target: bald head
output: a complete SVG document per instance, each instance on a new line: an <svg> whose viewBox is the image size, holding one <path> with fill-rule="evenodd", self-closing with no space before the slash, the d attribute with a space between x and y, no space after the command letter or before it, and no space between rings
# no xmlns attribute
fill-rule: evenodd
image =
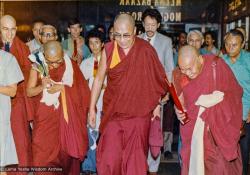
<svg viewBox="0 0 250 175"><path fill-rule="evenodd" d="M44 44L44 53L46 60L48 60L50 62L57 62L63 59L63 49L61 43L57 41L48 41L48 42Z"/></svg>
<svg viewBox="0 0 250 175"><path fill-rule="evenodd" d="M195 47L188 45L182 47L181 48L178 53L178 63L180 68L182 72L183 73L187 75L190 79L193 79L197 77L197 76L200 72L203 62L203 60L198 51Z"/></svg>
<svg viewBox="0 0 250 175"><path fill-rule="evenodd" d="M120 23L125 23L129 25L134 28L135 26L135 22L134 18L130 15L126 13L122 13L122 14L117 15L114 21L114 26L117 25L122 24Z"/></svg>
<svg viewBox="0 0 250 175"><path fill-rule="evenodd" d="M119 14L115 19L114 24L114 38L118 45L124 50L125 54L127 54L134 42L136 30L135 29L135 23L134 18L130 15L125 13L121 13L123 14Z"/></svg>
<svg viewBox="0 0 250 175"><path fill-rule="evenodd" d="M195 58L199 56L199 54L196 48L192 46L188 45L182 47L181 48L178 52L178 62L179 64L185 62L189 62L193 60Z"/></svg>
<svg viewBox="0 0 250 175"><path fill-rule="evenodd" d="M16 25L16 21L13 16L8 15L4 15L3 17L2 15L0 22L1 26L1 30L2 40L5 44L7 42L12 43L13 40L16 35L16 31L17 29Z"/></svg>
<svg viewBox="0 0 250 175"><path fill-rule="evenodd" d="M4 23L13 23L16 27L16 22L15 18L9 15L5 15L1 17L1 25Z"/></svg>

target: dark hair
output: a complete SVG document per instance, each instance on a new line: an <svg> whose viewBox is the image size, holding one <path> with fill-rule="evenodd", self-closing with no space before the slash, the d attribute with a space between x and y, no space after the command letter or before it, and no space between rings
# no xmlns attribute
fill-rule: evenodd
<svg viewBox="0 0 250 175"><path fill-rule="evenodd" d="M68 21L68 27L69 29L71 25L79 24L81 28L82 26L79 20L80 19L75 18L71 19Z"/></svg>
<svg viewBox="0 0 250 175"><path fill-rule="evenodd" d="M32 21L32 28L34 28L34 25L37 23L41 23L45 25L47 23L45 21L40 19L35 19L37 20Z"/></svg>
<svg viewBox="0 0 250 175"><path fill-rule="evenodd" d="M106 34L106 28L103 24L99 24L95 26L95 29L99 30L100 32L99 28L101 28L104 32L102 33Z"/></svg>
<svg viewBox="0 0 250 175"><path fill-rule="evenodd" d="M227 34L231 34L233 36L239 36L241 39L241 43L245 42L244 41L244 37L242 32L236 29L234 29L230 30Z"/></svg>
<svg viewBox="0 0 250 175"><path fill-rule="evenodd" d="M205 39L206 35L210 35L213 40L216 40L216 34L212 31L208 31L204 33L204 37Z"/></svg>
<svg viewBox="0 0 250 175"><path fill-rule="evenodd" d="M96 29L93 29L89 31L87 37L88 42L90 38L99 38L102 43L105 41L105 37L104 33Z"/></svg>
<svg viewBox="0 0 250 175"><path fill-rule="evenodd" d="M150 18L155 18L157 22L157 23L161 23L162 19L162 17L160 13L157 9L156 9L149 8L145 10L142 15L142 21L144 21L144 19L148 16L152 17Z"/></svg>
<svg viewBox="0 0 250 175"><path fill-rule="evenodd" d="M178 35L179 37L181 34L185 34L187 37L187 32L183 31L180 31Z"/></svg>
<svg viewBox="0 0 250 175"><path fill-rule="evenodd" d="M110 31L114 26L113 23L109 25L111 26L108 27L108 35Z"/></svg>

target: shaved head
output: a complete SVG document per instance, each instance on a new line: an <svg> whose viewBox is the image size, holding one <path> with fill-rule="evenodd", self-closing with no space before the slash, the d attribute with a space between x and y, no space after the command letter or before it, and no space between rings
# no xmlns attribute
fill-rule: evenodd
<svg viewBox="0 0 250 175"><path fill-rule="evenodd" d="M197 52L197 49L192 46L188 45L184 46L178 51L178 61L179 65L180 63L193 61L193 59L196 59L194 58L199 56L198 50Z"/></svg>
<svg viewBox="0 0 250 175"><path fill-rule="evenodd" d="M63 49L61 43L57 41L48 41L48 42L44 44L44 53L46 60L52 63L58 62L63 59Z"/></svg>
<svg viewBox="0 0 250 175"><path fill-rule="evenodd" d="M136 29L135 28L135 23L134 18L130 15L125 13L121 13L123 14L119 14L115 19L114 24L114 38L118 45L124 50L125 54L128 53L128 52L133 45L135 38Z"/></svg>
<svg viewBox="0 0 250 175"><path fill-rule="evenodd" d="M193 79L197 77L201 70L203 63L203 59L200 55L198 51L195 47L188 45L182 47L181 48L178 53L178 63L181 71L185 74L191 79Z"/></svg>
<svg viewBox="0 0 250 175"><path fill-rule="evenodd" d="M16 25L16 21L13 16L7 15L3 15L5 16L2 16L0 21L1 27L1 33L3 42L5 43L7 42L12 43L13 40L16 35L16 31L17 29Z"/></svg>
<svg viewBox="0 0 250 175"><path fill-rule="evenodd" d="M1 26L2 24L3 23L13 23L16 27L16 22L15 18L9 15L5 15L1 17Z"/></svg>
<svg viewBox="0 0 250 175"><path fill-rule="evenodd" d="M117 15L114 21L114 25L117 24L121 23L125 23L130 24L133 28L135 26L135 22L134 18L130 15L126 13L122 13L118 15Z"/></svg>

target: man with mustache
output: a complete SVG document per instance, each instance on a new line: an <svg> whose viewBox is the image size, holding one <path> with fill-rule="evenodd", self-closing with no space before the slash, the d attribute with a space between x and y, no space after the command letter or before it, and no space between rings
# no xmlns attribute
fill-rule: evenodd
<svg viewBox="0 0 250 175"><path fill-rule="evenodd" d="M160 26L162 18L162 17L158 10L149 8L144 11L142 15L143 27L144 25L145 32L138 37L140 37L147 41L153 46L156 51L161 63L163 66L165 70L165 72L169 80L171 80L172 74L172 72L174 68L173 58L172 41L170 38L159 33L157 31ZM164 147L164 152L165 152L171 155L171 147L173 139L173 132L171 128L173 128L172 126L170 127L163 127L167 129L164 132L164 138L165 142ZM149 154L148 161L149 167L149 171L151 174L155 174L158 170L158 169L160 162L160 154L156 160L152 158L150 152ZM174 113L173 107L174 106L169 103L164 106L164 105L160 105L163 111L163 106L166 110L167 115L166 118L172 120L167 123L172 123L172 124L169 125L173 125L173 113Z"/></svg>

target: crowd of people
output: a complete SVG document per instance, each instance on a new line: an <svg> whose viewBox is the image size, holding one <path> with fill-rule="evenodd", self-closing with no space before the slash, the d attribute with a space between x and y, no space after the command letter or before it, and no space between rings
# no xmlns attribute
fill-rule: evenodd
<svg viewBox="0 0 250 175"><path fill-rule="evenodd" d="M208 31L204 34L197 30L179 32L177 44L173 44L172 39L158 32L161 25L162 17L158 10L150 8L144 11L142 15L142 22L145 32L137 35L134 18L126 13L117 15L107 32L108 38L106 40L106 30L100 25L89 31L86 37L82 36L83 27L78 19L69 19L67 28L70 38L59 42L56 27L41 20L34 21L32 28L34 39L26 43L16 36L17 27L15 19L10 15L3 15L0 20L1 29L0 74L0 175L23 174L33 173L38 175L48 174L77 175L81 173L88 175L94 174L103 175L157 175L162 155L166 158L171 157L172 151L174 116L180 121L179 153L179 159L182 175L248 175L248 170L250 139L250 53L244 49L246 38L244 31L240 28L230 30L224 37L222 49L216 48L216 37L212 31ZM181 105L183 110L177 107Z"/></svg>

